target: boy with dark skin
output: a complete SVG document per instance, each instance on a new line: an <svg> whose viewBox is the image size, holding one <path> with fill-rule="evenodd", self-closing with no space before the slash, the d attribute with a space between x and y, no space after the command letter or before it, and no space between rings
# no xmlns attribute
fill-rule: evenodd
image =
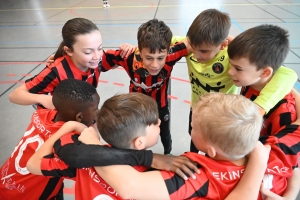
<svg viewBox="0 0 300 200"><path fill-rule="evenodd" d="M34 112L32 117L32 121L24 135L10 157L0 169L2 172L2 180L0 186L0 199L46 199L51 198L62 199L62 193L58 194L61 187L63 179L58 178L37 176L30 173L26 168L26 164L31 155L47 140L52 137L54 133L62 127L65 122L72 121L81 122L82 125L89 126L94 123L98 110L98 106L100 98L95 89L92 85L86 82L74 79L67 79L60 82L54 91L52 100L54 105L57 110L40 109ZM115 149L102 146L98 146L98 154L97 152L98 165L117 164L121 161L126 162L131 165L144 165L150 167L152 163L160 168L164 162L156 162L157 155L153 157L152 151L142 151ZM68 155L71 158L75 156L69 150ZM81 165L86 168L88 163L82 162ZM167 169L174 167L170 165L167 166L163 164ZM84 152L89 150L90 145L87 145L87 148ZM180 164L184 163L188 160L184 159ZM170 160L165 161L169 162Z"/></svg>
<svg viewBox="0 0 300 200"><path fill-rule="evenodd" d="M107 100L101 108L97 118L97 126L104 140L116 147L141 149L146 148L156 143L159 130L159 123L157 110L149 107L150 106L154 107L155 103L153 99L141 94L129 93L130 94L118 95ZM232 199L243 198L244 194L249 194L250 200L256 187L255 185L259 184L259 177L264 173L263 164L268 157L268 152L261 148L260 151L256 151L250 158L249 163L250 171L247 169L240 183L226 199ZM65 174L65 170L61 171L59 167L54 167L54 171L50 170L47 166L51 167L61 165L55 160L48 161L49 156L43 157L50 153L55 140L64 134L69 132L61 129L49 140L39 150L30 160L27 164L32 173L39 174L61 176ZM161 184L153 186L147 186L148 190L145 194L140 194L139 198L148 198L165 199L161 192L163 188ZM83 131L79 139L92 144L101 144L94 129L91 127ZM87 193L84 196L100 191L101 187L90 189L90 192L82 191L78 191L78 197L81 197L80 193ZM91 177L79 175L79 184L86 183ZM187 181L198 181L193 179L200 174L193 175L189 180L183 173L183 178ZM79 126L73 123L69 125L67 123L65 128L74 129ZM55 143L62 143L69 134L68 134ZM177 178L178 183L185 182L181 178ZM135 185L129 190L138 191ZM121 182L129 183L131 181L123 179ZM143 101L143 98L139 98L140 95L147 97ZM110 185L110 191L116 191ZM77 169L78 173L85 169ZM262 156L260 155L262 151L266 153ZM129 197L118 194L127 199ZM106 195L112 196L107 192ZM129 179L135 179L134 176ZM151 178L157 179L156 176ZM119 172L124 174L124 171ZM152 188L156 188L154 191ZM151 110L150 112L146 109Z"/></svg>
<svg viewBox="0 0 300 200"><path fill-rule="evenodd" d="M0 199L46 199L55 197L58 199L64 198L61 196L56 196L62 185L62 179L36 176L30 173L25 166L30 156L66 122L72 120L80 122L88 126L92 124L97 114L100 98L93 86L85 82L73 79L69 79L59 83L53 94L53 103L57 110L40 109L33 113L30 125L28 126L27 130L16 147L14 151L1 168L2 174L2 181L0 185Z"/></svg>

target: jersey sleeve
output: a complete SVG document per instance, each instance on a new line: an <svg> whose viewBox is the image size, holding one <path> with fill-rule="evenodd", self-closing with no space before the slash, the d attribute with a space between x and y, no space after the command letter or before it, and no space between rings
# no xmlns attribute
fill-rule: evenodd
<svg viewBox="0 0 300 200"><path fill-rule="evenodd" d="M45 94L53 92L56 86L58 85L59 81L57 75L54 70L48 66L42 70L39 74L25 81L26 88L28 89L30 93L39 94Z"/></svg>
<svg viewBox="0 0 300 200"><path fill-rule="evenodd" d="M166 59L166 64L170 66L174 66L178 60L179 61L182 57L184 57L188 55L188 51L186 45L182 42L180 43L178 43L170 48L169 52Z"/></svg>
<svg viewBox="0 0 300 200"><path fill-rule="evenodd" d="M119 50L106 50L108 51L104 51L104 53L102 57L102 71L107 71L114 68L116 64L117 65L121 66L125 68L127 67L127 58L122 58L120 55L121 51Z"/></svg>
<svg viewBox="0 0 300 200"><path fill-rule="evenodd" d="M268 113L270 109L271 109L292 90L294 85L298 78L296 73L291 69L281 66L275 73L269 83L260 91L260 95L258 96L254 102L264 109L266 113Z"/></svg>
<svg viewBox="0 0 300 200"><path fill-rule="evenodd" d="M78 140L79 134L68 134L63 137L57 141L54 145L54 150L57 156L67 164L72 167L79 168L89 167L96 166L121 165L129 165L133 166L140 165L150 167L152 163L153 155L152 151L148 150L135 150L123 149L111 148L107 146L95 145L88 145L83 143Z"/></svg>
<svg viewBox="0 0 300 200"><path fill-rule="evenodd" d="M206 172L200 168L201 173L199 174L195 174L196 176L196 180L190 179L186 180L186 181L176 174L172 172L165 171L161 171L161 174L165 182L171 200L186 199L191 199L194 197L205 197L209 192L209 180L207 176L206 177Z"/></svg>
<svg viewBox="0 0 300 200"><path fill-rule="evenodd" d="M177 43L181 42L185 39L187 38L184 36L173 36L171 42L171 46L175 45Z"/></svg>
<svg viewBox="0 0 300 200"><path fill-rule="evenodd" d="M261 136L259 140L264 144L276 145L277 146L283 151L290 164L293 168L297 167L298 163L298 158L300 154L300 139L299 141L300 135L300 126L298 125L292 124L284 127L279 130L275 135L269 136Z"/></svg>
<svg viewBox="0 0 300 200"><path fill-rule="evenodd" d="M54 156L54 154L49 154L42 159L41 166L40 166L42 174L45 176L63 177L66 178L74 178L76 175L76 168L72 168L67 165L62 161Z"/></svg>

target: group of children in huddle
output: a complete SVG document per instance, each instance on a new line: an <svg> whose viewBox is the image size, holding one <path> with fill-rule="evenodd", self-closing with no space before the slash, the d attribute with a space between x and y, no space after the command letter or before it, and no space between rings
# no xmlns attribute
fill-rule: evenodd
<svg viewBox="0 0 300 200"><path fill-rule="evenodd" d="M10 157L1 168L0 199L62 199L63 178L70 178L76 181L75 190L76 199L238 199L261 199L265 197L277 199L295 199L299 190L298 156L300 148L300 130L296 105L300 105L299 94L292 88L298 78L294 71L282 65L289 51L288 32L280 27L272 25L261 25L248 29L233 39L229 34L231 23L228 15L215 9L208 9L200 13L192 23L185 37L173 36L171 30L164 22L154 19L142 24L139 28L137 36L138 48L127 47L122 50L103 50L101 34L96 25L87 19L77 18L67 21L62 30L63 40L54 56L54 61L38 74L13 91L9 97L11 102L24 105L38 104L38 109L33 113L31 122L21 140ZM190 151L180 156L171 156L172 144L167 90L173 67L182 57L186 58L192 93L189 117L189 133L191 137ZM117 66L123 67L130 78L129 93L116 95L106 100L98 111L100 98L96 91L100 74ZM160 134L165 155L155 154L146 149L157 143ZM104 146L100 143L98 131L103 139L109 144ZM241 87L241 95L236 94L238 87ZM197 153L202 151L206 156Z"/></svg>

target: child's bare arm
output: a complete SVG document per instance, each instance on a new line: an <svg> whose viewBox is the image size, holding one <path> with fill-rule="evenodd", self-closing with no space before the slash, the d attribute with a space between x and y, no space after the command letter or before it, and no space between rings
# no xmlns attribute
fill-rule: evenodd
<svg viewBox="0 0 300 200"><path fill-rule="evenodd" d="M96 169L97 171L123 198L128 199L132 198L137 199L141 199L146 197L149 199L170 199L169 194L164 181L161 174L157 171L146 172L142 173L137 171L131 167L122 165L116 165L118 166L98 167ZM238 185L226 199L226 200L245 199L256 199L259 191L259 186L261 182L267 165L268 155L270 148L266 148L260 143L252 153L253 154L250 159L247 167L249 168L247 172L243 176ZM119 184L123 182L126 182L126 184ZM257 174L254 177L253 174Z"/></svg>
<svg viewBox="0 0 300 200"><path fill-rule="evenodd" d="M153 154L153 159L151 167L157 169L163 170L172 171L176 173L181 177L186 180L187 180L187 176L195 178L195 176L193 172L199 173L200 172L196 165L187 158L188 157L182 156L169 156L157 154ZM97 133L94 128L90 127L85 129L84 130L81 134L78 139L82 142L86 144L91 144L102 145L101 141L100 141Z"/></svg>
<svg viewBox="0 0 300 200"><path fill-rule="evenodd" d="M299 186L300 172L299 168L295 168L293 172L293 176L292 177L288 179L288 182L287 187L282 197L274 193L268 189L264 188L263 182L260 189L260 190L263 195L265 195L265 200L289 200L296 199L299 192Z"/></svg>
<svg viewBox="0 0 300 200"><path fill-rule="evenodd" d="M270 151L270 145L264 146L259 142L257 142L255 149L251 152L249 160L245 171L241 179L238 184L231 192L226 198L226 200L231 200L239 199L248 200L257 199L257 196L259 192L259 187L263 178L266 169Z"/></svg>
<svg viewBox="0 0 300 200"><path fill-rule="evenodd" d="M295 168L293 171L293 175L292 177L288 179L288 184L284 194L283 195L284 199L288 200L291 199L296 199L299 192L300 186L299 182L300 178L300 170L299 168Z"/></svg>
<svg viewBox="0 0 300 200"><path fill-rule="evenodd" d="M78 140L86 144L92 144L99 145L103 145L100 140L99 136L95 129L92 127L87 127L89 128L85 128L78 138Z"/></svg>
<svg viewBox="0 0 300 200"><path fill-rule="evenodd" d="M32 156L28 161L26 166L29 171L34 174L38 175L42 175L41 168L40 169L41 162L44 156L45 156L52 153L52 149L55 142L57 140L64 135L73 131L80 132L87 127L83 124L78 122L72 121L68 121L70 122L67 122L39 148Z"/></svg>
<svg viewBox="0 0 300 200"><path fill-rule="evenodd" d="M46 108L51 109L55 109L55 108L52 102L52 97L51 95L39 94L34 94L29 92L25 84L23 84L17 88L11 93L9 95L9 100L13 103L21 105L26 105L41 104Z"/></svg>
<svg viewBox="0 0 300 200"><path fill-rule="evenodd" d="M146 196L148 200L149 199L170 199L169 194L162 176L159 171L155 171L147 172L142 173L137 171L133 168L129 166L123 165L114 165L116 166L98 167L96 168L97 172L115 189L122 198L127 199L145 199ZM127 183L125 184L119 184L121 183Z"/></svg>

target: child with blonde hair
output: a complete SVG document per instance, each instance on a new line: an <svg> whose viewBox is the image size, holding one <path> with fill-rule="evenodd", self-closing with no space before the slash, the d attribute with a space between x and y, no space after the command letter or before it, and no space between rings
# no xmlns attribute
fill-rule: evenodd
<svg viewBox="0 0 300 200"><path fill-rule="evenodd" d="M259 149L261 144L258 140L263 120L258 109L257 105L241 95L218 93L210 93L202 96L198 102L193 106L192 127L192 139L196 147L207 154L209 156L205 156L191 152L182 154L198 164L200 174L195 174L196 179L188 179L184 181L172 172L160 171L142 172L138 172L131 167L122 165L117 166L97 167L96 170L123 198L128 198L140 199L146 197L150 199L197 199L200 197L207 199L222 199L229 198L230 191L236 186L243 174L248 160L246 156L253 150L260 152L258 157L267 154L264 148ZM287 185L297 167L300 144L293 142L300 137L300 128L298 124L293 124L287 126L275 135L260 139L271 146L271 150L264 178L264 185L268 186L269 190L281 196L290 189ZM261 179L255 183L256 189L251 191L250 196L246 195L242 199L263 199L262 194L258 194ZM259 176L261 169L265 169L265 165L258 160L256 161L257 171L253 176ZM290 199L295 198L295 193L291 194L285 198ZM126 184L119 183L126 180Z"/></svg>

